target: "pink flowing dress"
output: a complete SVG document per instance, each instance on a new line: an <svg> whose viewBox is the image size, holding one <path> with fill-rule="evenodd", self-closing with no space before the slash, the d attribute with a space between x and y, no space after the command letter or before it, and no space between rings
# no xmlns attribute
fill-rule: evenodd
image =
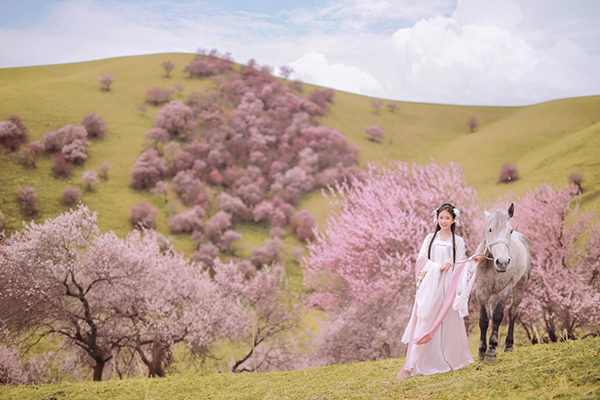
<svg viewBox="0 0 600 400"><path fill-rule="evenodd" d="M429 234L425 240L420 251L415 271L417 288L412 314L402 340L408 347L405 365L398 374L399 379L407 376L428 375L446 372L465 367L473 362L469 349L463 317L468 314L468 297L472 288L477 264L470 261L466 263L458 264L444 273L440 269L445 262L453 262L452 237L443 242L437 234L431 250L431 260L427 258L429 243L434 234ZM456 246L456 263L466 260L465 244L462 238L455 236Z"/></svg>

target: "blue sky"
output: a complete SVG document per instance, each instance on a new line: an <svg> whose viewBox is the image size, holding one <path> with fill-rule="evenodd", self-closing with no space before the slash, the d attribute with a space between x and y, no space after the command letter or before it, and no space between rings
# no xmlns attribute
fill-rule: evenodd
<svg viewBox="0 0 600 400"><path fill-rule="evenodd" d="M120 56L168 52L195 52L200 48L230 52L236 62L244 63L253 57L259 64L277 67L287 65L295 70L293 78L327 87L388 99L454 104L499 105L526 105L559 98L600 94L600 0L579 0L572 2L561 0L331 0L294 2L290 1L192 0L15 0L2 2L0 17L0 68L85 61Z"/></svg>

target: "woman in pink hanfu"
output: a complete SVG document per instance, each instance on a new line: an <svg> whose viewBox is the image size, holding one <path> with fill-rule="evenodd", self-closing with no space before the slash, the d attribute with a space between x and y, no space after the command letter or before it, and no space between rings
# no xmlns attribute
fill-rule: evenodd
<svg viewBox="0 0 600 400"><path fill-rule="evenodd" d="M408 376L427 375L446 372L465 367L473 362L468 346L466 330L462 319L468 314L468 299L475 277L477 263L484 258L484 254L477 254L467 260L464 240L455 234L455 226L459 225L460 213L453 205L445 203L434 211L435 232L426 237L419 253L415 269L417 289L412 314L402 340L408 346L405 364L396 377L402 379Z"/></svg>

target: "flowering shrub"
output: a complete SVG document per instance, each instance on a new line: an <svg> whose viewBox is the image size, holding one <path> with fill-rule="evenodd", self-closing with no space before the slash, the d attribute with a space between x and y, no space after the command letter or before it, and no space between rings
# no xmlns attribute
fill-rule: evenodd
<svg viewBox="0 0 600 400"><path fill-rule="evenodd" d="M62 203L66 206L70 207L75 205L81 198L82 194L81 190L78 188L73 187L69 186L64 189L62 193Z"/></svg>
<svg viewBox="0 0 600 400"><path fill-rule="evenodd" d="M145 199L142 199L141 201L131 206L130 205L129 213L131 225L135 228L149 229L153 229L155 225L156 218L158 214L158 210L153 206Z"/></svg>
<svg viewBox="0 0 600 400"><path fill-rule="evenodd" d="M31 216L35 216L38 214L39 210L36 203L37 195L34 188L30 187L25 187L17 189L18 199L21 204L22 209L26 215Z"/></svg>
<svg viewBox="0 0 600 400"><path fill-rule="evenodd" d="M88 138L101 139L106 135L107 131L106 123L103 118L98 115L99 114L91 113L84 116L80 124L86 129Z"/></svg>

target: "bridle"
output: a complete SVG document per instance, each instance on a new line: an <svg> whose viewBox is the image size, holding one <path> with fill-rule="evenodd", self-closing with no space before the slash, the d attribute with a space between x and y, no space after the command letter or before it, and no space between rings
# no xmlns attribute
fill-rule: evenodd
<svg viewBox="0 0 600 400"><path fill-rule="evenodd" d="M484 254L486 259L492 261L495 259L493 258L489 258L488 254L492 256L494 255L491 251L491 247L494 245L499 244L505 244L510 252L510 246L508 242L502 239L499 239L495 241L491 242L488 243L487 238L486 240L486 244Z"/></svg>

